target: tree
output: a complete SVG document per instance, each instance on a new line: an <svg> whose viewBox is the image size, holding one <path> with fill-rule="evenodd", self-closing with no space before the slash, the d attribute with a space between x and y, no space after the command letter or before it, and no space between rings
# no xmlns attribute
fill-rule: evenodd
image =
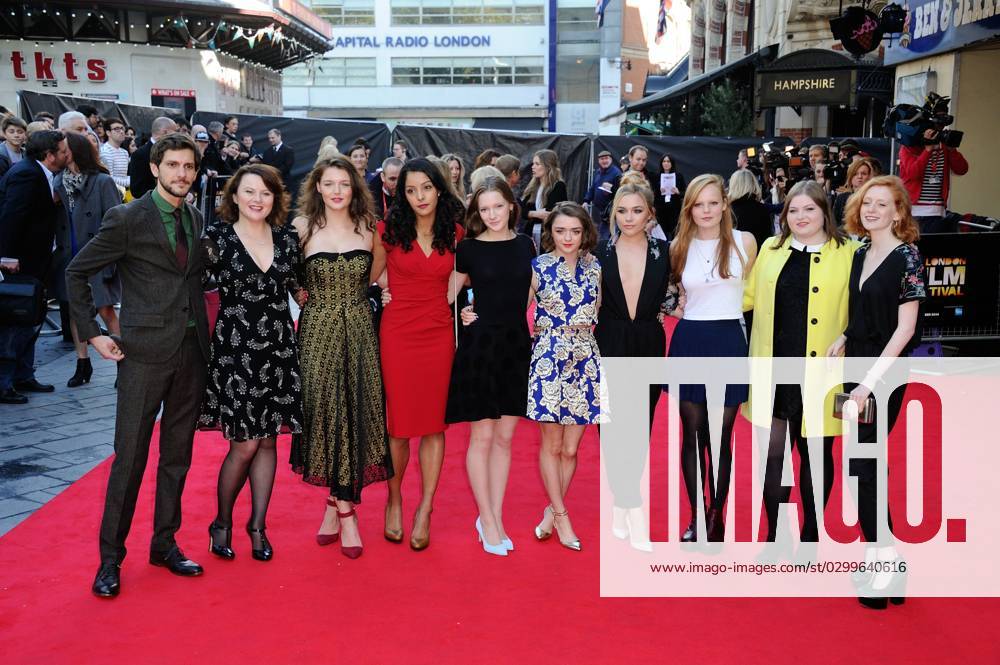
<svg viewBox="0 0 1000 665"><path fill-rule="evenodd" d="M703 95L701 102L701 117L704 136L748 136L752 134L752 118L746 95L741 94L740 89L727 79L712 84L711 88Z"/></svg>

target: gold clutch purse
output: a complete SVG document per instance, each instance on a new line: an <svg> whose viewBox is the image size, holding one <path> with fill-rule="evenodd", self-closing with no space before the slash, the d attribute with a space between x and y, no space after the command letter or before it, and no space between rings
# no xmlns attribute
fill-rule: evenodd
<svg viewBox="0 0 1000 665"><path fill-rule="evenodd" d="M862 409L860 409L857 420L860 424L871 424L874 420L875 401L873 397L869 396L865 401ZM843 410L844 404L851 399L849 393L840 392L834 394L833 416L839 419L844 419Z"/></svg>

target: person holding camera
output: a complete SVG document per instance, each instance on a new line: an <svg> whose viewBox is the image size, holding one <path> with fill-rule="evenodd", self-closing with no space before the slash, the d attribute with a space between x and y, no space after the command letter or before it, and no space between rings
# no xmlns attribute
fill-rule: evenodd
<svg viewBox="0 0 1000 665"><path fill-rule="evenodd" d="M921 233L942 233L956 230L948 227L944 219L949 192L951 174L964 175L969 171L969 164L958 149L945 144L941 136L942 126L936 126L923 130L923 146L901 146L899 155L900 163L900 176L913 204L913 215L919 226Z"/></svg>

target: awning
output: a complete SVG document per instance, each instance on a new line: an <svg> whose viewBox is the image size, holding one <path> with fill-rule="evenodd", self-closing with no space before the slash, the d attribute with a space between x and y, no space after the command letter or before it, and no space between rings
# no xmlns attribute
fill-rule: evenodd
<svg viewBox="0 0 1000 665"><path fill-rule="evenodd" d="M807 49L788 54L757 70L756 74L754 101L756 110L786 106L796 108L804 106L841 106L856 108L861 99L872 98L891 105L893 95L894 79L893 68L884 68L879 60L871 58L854 59L842 53L827 49Z"/></svg>
<svg viewBox="0 0 1000 665"><path fill-rule="evenodd" d="M676 85L631 104L626 104L623 108L628 113L647 111L661 106L669 100L691 93L703 87L744 67L754 67L763 62L768 62L777 55L778 45L770 45L756 52L735 60L712 71Z"/></svg>
<svg viewBox="0 0 1000 665"><path fill-rule="evenodd" d="M644 97L654 94L672 87L681 83L687 79L689 67L689 55L685 55L666 75L648 75L645 82L643 92Z"/></svg>

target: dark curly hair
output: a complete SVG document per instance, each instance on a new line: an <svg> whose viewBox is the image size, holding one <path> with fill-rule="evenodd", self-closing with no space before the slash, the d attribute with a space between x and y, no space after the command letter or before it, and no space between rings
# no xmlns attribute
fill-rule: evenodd
<svg viewBox="0 0 1000 665"><path fill-rule="evenodd" d="M400 173L395 196L385 221L385 232L382 237L383 242L398 247L407 252L411 250L416 237L416 215L406 198L406 183L409 173L421 173L427 176L436 190L438 195L433 228L434 237L432 247L442 254L448 251L455 252L455 226L462 223L465 212L463 204L455 197L439 169L427 159L417 158L406 162Z"/></svg>

